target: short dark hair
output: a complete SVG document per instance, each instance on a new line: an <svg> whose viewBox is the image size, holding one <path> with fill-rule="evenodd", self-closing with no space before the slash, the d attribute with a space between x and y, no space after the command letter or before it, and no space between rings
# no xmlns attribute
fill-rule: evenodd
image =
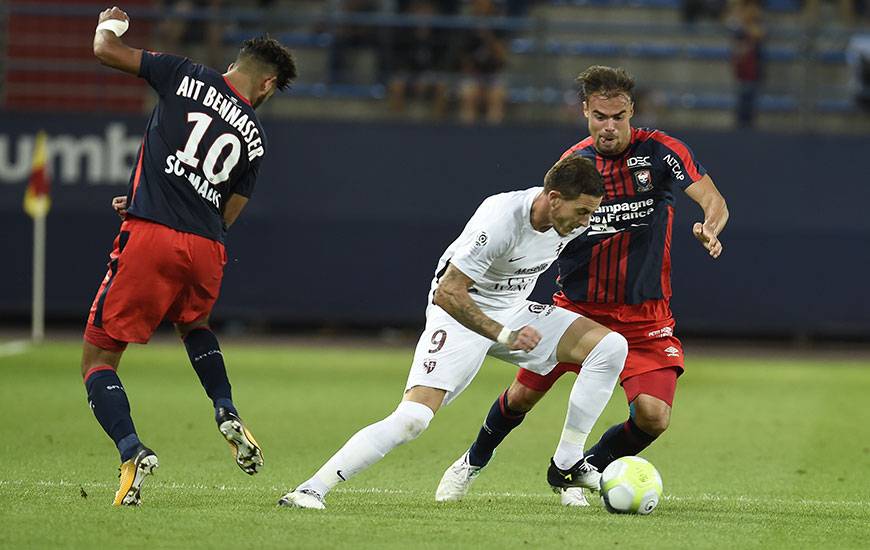
<svg viewBox="0 0 870 550"><path fill-rule="evenodd" d="M237 58L240 62L249 59L267 66L276 74L276 89L283 90L289 86L291 80L295 79L297 75L296 65L291 51L275 39L266 34L244 41Z"/></svg>
<svg viewBox="0 0 870 550"><path fill-rule="evenodd" d="M566 200L573 200L584 194L596 197L602 197L605 193L602 176L596 169L593 162L579 155L571 155L560 160L547 172L544 178L544 189L546 193L552 190L558 191Z"/></svg>
<svg viewBox="0 0 870 550"><path fill-rule="evenodd" d="M635 82L632 76L622 68L615 68L606 66L594 65L582 72L576 79L579 89L578 95L582 101L586 101L591 95L601 95L608 97L624 94L633 102L635 97L633 93Z"/></svg>

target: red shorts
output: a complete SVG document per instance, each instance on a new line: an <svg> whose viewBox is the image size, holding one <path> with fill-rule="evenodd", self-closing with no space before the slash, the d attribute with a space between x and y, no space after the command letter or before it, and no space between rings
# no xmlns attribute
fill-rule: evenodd
<svg viewBox="0 0 870 550"><path fill-rule="evenodd" d="M225 249L222 243L193 234L178 231L164 225L129 216L122 224L110 256L109 268L92 305L85 333L85 340L103 349L119 352L128 342L146 343L164 318L177 323L190 323L209 314L218 298L226 257Z"/></svg>
<svg viewBox="0 0 870 550"><path fill-rule="evenodd" d="M675 323L667 300L648 301L638 305L620 304L579 304L571 302L561 292L554 295L554 303L558 306L580 314L612 330L620 333L627 339L629 348L624 369L620 375L620 379L630 403L640 393L652 394L671 404L677 377L684 371L682 343L673 335ZM545 376L521 369L517 376L517 380L531 389L544 392L548 390L563 373L580 371L580 366L572 364L561 363ZM668 390L668 383L660 387L662 381L656 376L638 376L665 369L673 374L663 374L668 379L673 378L673 388ZM639 383L645 385L635 392ZM629 380L636 377L640 377L630 383Z"/></svg>

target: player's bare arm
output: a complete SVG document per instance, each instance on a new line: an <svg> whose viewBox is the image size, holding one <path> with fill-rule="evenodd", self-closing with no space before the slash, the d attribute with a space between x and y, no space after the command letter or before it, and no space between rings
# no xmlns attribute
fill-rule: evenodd
<svg viewBox="0 0 870 550"><path fill-rule="evenodd" d="M722 252L723 248L718 236L727 224L729 213L726 202L708 174L685 189L685 193L701 207L704 213L704 223L695 223L693 227L693 235L708 251L711 257L718 258Z"/></svg>
<svg viewBox="0 0 870 550"><path fill-rule="evenodd" d="M94 54L102 64L138 76L142 57L142 50L129 47L113 31L106 29L100 29L95 32L93 44ZM129 21L127 14L116 6L101 12L97 25L110 20Z"/></svg>
<svg viewBox="0 0 870 550"><path fill-rule="evenodd" d="M472 299L468 291L474 284L473 280L450 264L444 274L440 279L434 294L434 303L443 309L461 324L470 330L496 341L504 326L484 314L478 306ZM516 350L530 351L535 348L541 339L541 335L534 328L526 326L511 332L506 345L509 349Z"/></svg>
<svg viewBox="0 0 870 550"><path fill-rule="evenodd" d="M225 207L223 215L224 223L228 229L237 219L248 202L248 198L238 194L232 194L225 204Z"/></svg>

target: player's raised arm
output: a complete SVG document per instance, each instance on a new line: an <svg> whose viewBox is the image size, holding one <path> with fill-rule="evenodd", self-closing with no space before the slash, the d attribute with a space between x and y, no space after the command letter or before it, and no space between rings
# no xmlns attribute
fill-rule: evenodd
<svg viewBox="0 0 870 550"><path fill-rule="evenodd" d="M705 175L700 179L689 186L684 190L688 196L701 206L704 212L704 223L695 223L693 227L693 235L708 251L713 258L718 258L723 248L718 236L727 224L729 213L726 202L709 175Z"/></svg>
<svg viewBox="0 0 870 550"><path fill-rule="evenodd" d="M512 331L507 335L501 335L505 327L485 314L471 298L468 290L473 286L474 281L451 264L439 280L433 298L434 304L440 307L465 327L481 335L504 344L510 349L530 351L536 347L541 338L540 332L528 326Z"/></svg>
<svg viewBox="0 0 870 550"><path fill-rule="evenodd" d="M126 13L116 6L101 12L93 43L94 54L102 64L138 76L142 57L142 50L129 47L120 38L129 26L129 18Z"/></svg>

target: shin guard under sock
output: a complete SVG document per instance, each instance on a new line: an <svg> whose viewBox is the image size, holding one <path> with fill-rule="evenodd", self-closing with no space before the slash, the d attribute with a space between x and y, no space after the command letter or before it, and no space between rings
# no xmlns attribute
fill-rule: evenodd
<svg viewBox="0 0 870 550"><path fill-rule="evenodd" d="M491 458L495 449L511 431L522 423L526 414L510 409L507 400L507 390L495 400L476 439L469 450L469 465L484 467Z"/></svg>
<svg viewBox="0 0 870 550"><path fill-rule="evenodd" d="M97 420L104 430L115 443L120 453L122 462L132 457L139 442L131 416L129 402L122 384L116 372L112 367L107 365L92 368L88 371L84 380L90 406Z"/></svg>
<svg viewBox="0 0 870 550"><path fill-rule="evenodd" d="M587 461L601 471L614 460L621 457L636 455L651 444L658 437L649 434L640 429L631 417L625 423L614 425L605 432L597 443L585 453Z"/></svg>

